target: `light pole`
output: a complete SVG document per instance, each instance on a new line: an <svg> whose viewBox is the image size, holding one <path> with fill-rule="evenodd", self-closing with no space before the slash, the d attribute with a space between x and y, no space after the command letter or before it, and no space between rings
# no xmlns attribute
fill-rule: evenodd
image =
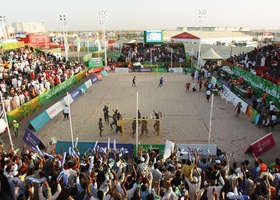
<svg viewBox="0 0 280 200"><path fill-rule="evenodd" d="M198 54L197 67L200 67L201 63L200 64L201 56L201 49L202 33L202 23L206 17L206 15L207 11L205 10L198 10L198 17L200 24L200 32L199 47Z"/></svg>
<svg viewBox="0 0 280 200"><path fill-rule="evenodd" d="M99 11L98 14L100 19L100 23L102 26L102 38L104 46L104 52L105 66L107 66L107 51L106 46L107 44L106 39L105 28L105 24L107 21L107 11Z"/></svg>
<svg viewBox="0 0 280 200"><path fill-rule="evenodd" d="M68 44L68 40L67 40L65 35L66 33L66 24L67 26L66 16L64 15L59 15L60 20L62 25L63 38L64 42L65 54L66 61L68 61L68 47L69 49Z"/></svg>
<svg viewBox="0 0 280 200"><path fill-rule="evenodd" d="M2 26L4 37L5 40L7 40L7 35L5 26L4 21L5 23L5 16L0 16L0 19Z"/></svg>

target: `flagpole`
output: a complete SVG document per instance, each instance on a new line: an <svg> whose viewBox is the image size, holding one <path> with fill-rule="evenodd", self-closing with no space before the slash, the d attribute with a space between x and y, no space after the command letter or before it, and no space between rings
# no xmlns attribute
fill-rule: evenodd
<svg viewBox="0 0 280 200"><path fill-rule="evenodd" d="M12 139L10 131L8 122L6 114L5 107L3 102L3 98L2 93L0 90L1 101L2 107L4 114L4 118L7 125L8 134L11 147L12 147L12 150L14 150Z"/></svg>
<svg viewBox="0 0 280 200"><path fill-rule="evenodd" d="M138 91L136 94L136 154L134 155L138 156L138 144L139 146L138 141Z"/></svg>
<svg viewBox="0 0 280 200"><path fill-rule="evenodd" d="M70 128L71 138L72 144L72 148L74 148L74 142L73 131L72 126L71 111L70 106L69 95L67 91L67 103L69 110L69 114Z"/></svg>

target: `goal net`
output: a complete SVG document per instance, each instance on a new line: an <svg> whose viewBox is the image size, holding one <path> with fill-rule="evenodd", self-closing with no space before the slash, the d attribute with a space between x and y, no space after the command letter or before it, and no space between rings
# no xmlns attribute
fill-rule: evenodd
<svg viewBox="0 0 280 200"><path fill-rule="evenodd" d="M138 136L139 140L142 144L145 143L150 143L154 142L155 143L159 143L160 139L161 131L161 120L159 119L154 119L146 118L144 119L138 119ZM122 118L122 137L123 141L127 142L131 142L133 143L135 142L136 132L136 119L134 118Z"/></svg>

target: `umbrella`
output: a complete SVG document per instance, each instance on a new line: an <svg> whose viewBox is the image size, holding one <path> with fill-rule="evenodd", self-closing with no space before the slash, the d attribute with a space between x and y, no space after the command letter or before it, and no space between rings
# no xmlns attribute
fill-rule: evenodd
<svg viewBox="0 0 280 200"><path fill-rule="evenodd" d="M6 130L7 126L7 125L4 119L0 119L0 133L2 133Z"/></svg>

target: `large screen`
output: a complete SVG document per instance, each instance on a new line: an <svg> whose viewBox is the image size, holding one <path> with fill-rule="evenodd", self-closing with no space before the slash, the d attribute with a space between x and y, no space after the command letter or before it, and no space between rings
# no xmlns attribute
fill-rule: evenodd
<svg viewBox="0 0 280 200"><path fill-rule="evenodd" d="M161 30L148 30L144 32L144 41L147 43L161 43L163 40L163 34Z"/></svg>

